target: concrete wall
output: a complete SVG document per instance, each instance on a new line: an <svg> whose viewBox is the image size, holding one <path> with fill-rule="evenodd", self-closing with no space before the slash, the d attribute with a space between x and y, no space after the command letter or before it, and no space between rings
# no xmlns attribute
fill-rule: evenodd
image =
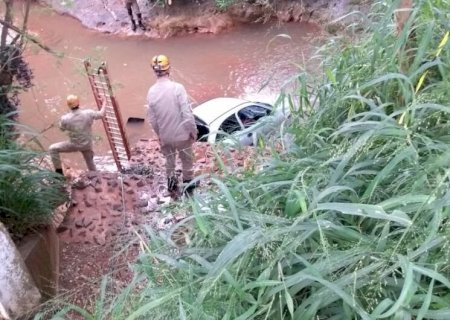
<svg viewBox="0 0 450 320"><path fill-rule="evenodd" d="M47 229L43 230L38 233L30 235L23 240L18 248L34 282L41 293L44 299L48 299L56 295L58 290L59 258L59 240L55 228L52 226L48 226Z"/></svg>
<svg viewBox="0 0 450 320"><path fill-rule="evenodd" d="M0 318L9 319L14 319L26 313L40 303L41 295L32 278L29 273L21 256L15 245L12 241L5 227L0 222Z"/></svg>

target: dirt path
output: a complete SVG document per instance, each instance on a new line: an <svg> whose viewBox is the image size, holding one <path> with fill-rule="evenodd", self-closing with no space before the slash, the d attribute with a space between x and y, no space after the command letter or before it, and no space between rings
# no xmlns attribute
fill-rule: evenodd
<svg viewBox="0 0 450 320"><path fill-rule="evenodd" d="M58 230L61 245L60 278L60 293L72 302L82 306L91 304L100 287L102 276L107 275L111 276L113 288L119 289L129 283L132 278L132 272L128 265L135 260L141 249L141 242L147 240L145 228L151 228L156 231L169 228L176 222L182 220L189 212L177 212L163 213L162 208L173 201L167 193L163 159L159 151L159 144L155 141L141 141L132 151L131 165L136 173L125 174L105 172L93 172L85 173L72 181L72 203ZM218 171L212 150L204 143L196 143L195 148L195 175L212 174ZM244 166L244 155L248 154L248 150L236 151L232 150L229 154L220 155L234 170L238 170ZM201 192L209 187L205 179L196 192Z"/></svg>

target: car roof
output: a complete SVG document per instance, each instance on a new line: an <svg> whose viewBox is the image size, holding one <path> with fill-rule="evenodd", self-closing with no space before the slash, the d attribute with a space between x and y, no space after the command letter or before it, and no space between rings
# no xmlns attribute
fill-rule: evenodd
<svg viewBox="0 0 450 320"><path fill-rule="evenodd" d="M194 115L209 125L215 120L221 116L243 104L251 102L246 100L236 98L226 97L221 97L209 100L199 105L193 109Z"/></svg>

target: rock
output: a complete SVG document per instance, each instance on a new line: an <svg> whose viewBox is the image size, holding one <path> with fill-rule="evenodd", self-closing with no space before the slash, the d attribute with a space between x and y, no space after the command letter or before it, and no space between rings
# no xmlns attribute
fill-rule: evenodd
<svg viewBox="0 0 450 320"><path fill-rule="evenodd" d="M171 201L171 197L160 197L159 199L158 197L157 204L165 204L170 202Z"/></svg>
<svg viewBox="0 0 450 320"><path fill-rule="evenodd" d="M129 181L128 180L124 180L123 183L124 185L129 187L131 185Z"/></svg>
<svg viewBox="0 0 450 320"><path fill-rule="evenodd" d="M1 262L0 269L0 285L1 289L0 302L0 315L1 319L18 319L27 314L37 306L41 300L41 295L33 280L33 279L27 268L21 255L12 241L6 228L0 222L0 258Z"/></svg>
<svg viewBox="0 0 450 320"><path fill-rule="evenodd" d="M112 211L111 215L114 217L117 217L122 215L122 212L120 211Z"/></svg>
<svg viewBox="0 0 450 320"><path fill-rule="evenodd" d="M84 227L84 223L83 218L79 218L81 219L77 219L75 222L75 226L78 228L80 228Z"/></svg>
<svg viewBox="0 0 450 320"><path fill-rule="evenodd" d="M150 211L154 211L158 210L159 206L155 203L151 201L150 200L147 207Z"/></svg>
<svg viewBox="0 0 450 320"><path fill-rule="evenodd" d="M86 188L89 184L84 180L80 179L78 180L76 180L72 185L73 188L78 190L82 190Z"/></svg>
<svg viewBox="0 0 450 320"><path fill-rule="evenodd" d="M85 237L87 232L84 230L83 230L79 232L77 236L80 237Z"/></svg>
<svg viewBox="0 0 450 320"><path fill-rule="evenodd" d="M135 207L138 208L139 208L148 207L146 206L150 203L149 202L148 200L140 200L136 203Z"/></svg>
<svg viewBox="0 0 450 320"><path fill-rule="evenodd" d="M103 189L101 186L97 186L96 185L95 190L97 193L100 193L104 190Z"/></svg>
<svg viewBox="0 0 450 320"><path fill-rule="evenodd" d="M179 214L175 214L174 217L175 221L179 222L179 221L183 220L186 216L186 214L184 213L177 213Z"/></svg>
<svg viewBox="0 0 450 320"><path fill-rule="evenodd" d="M144 187L145 186L145 182L143 180L139 180L136 185L138 186L136 187Z"/></svg>
<svg viewBox="0 0 450 320"><path fill-rule="evenodd" d="M106 244L105 236L102 232L101 234L94 235L94 238L93 236L95 243L102 246Z"/></svg>
<svg viewBox="0 0 450 320"><path fill-rule="evenodd" d="M86 199L85 200L85 206L88 207L88 208L93 206L95 202L96 201L92 201L92 199L88 199L90 198Z"/></svg>
<svg viewBox="0 0 450 320"><path fill-rule="evenodd" d="M134 192L135 191L131 188L128 188L126 191L127 194L133 194Z"/></svg>
<svg viewBox="0 0 450 320"><path fill-rule="evenodd" d="M206 163L206 159L204 158L202 158L196 161L199 163Z"/></svg>
<svg viewBox="0 0 450 320"><path fill-rule="evenodd" d="M91 179L96 178L98 174L96 173L98 172L93 171L89 171L87 174L87 178Z"/></svg>
<svg viewBox="0 0 450 320"><path fill-rule="evenodd" d="M93 217L91 216L85 216L83 219L83 226L86 228L90 226L93 222Z"/></svg>
<svg viewBox="0 0 450 320"><path fill-rule="evenodd" d="M116 211L123 211L123 207L121 203L115 203L117 204L113 204L112 209Z"/></svg>
<svg viewBox="0 0 450 320"><path fill-rule="evenodd" d="M118 186L118 182L115 180L109 180L107 183L108 186L112 188L116 188Z"/></svg>

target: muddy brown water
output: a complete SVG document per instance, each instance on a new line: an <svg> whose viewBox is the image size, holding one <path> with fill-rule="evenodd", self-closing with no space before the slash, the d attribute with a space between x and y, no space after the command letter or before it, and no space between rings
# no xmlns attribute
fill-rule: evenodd
<svg viewBox="0 0 450 320"><path fill-rule="evenodd" d="M130 117L145 118L144 102L148 88L155 80L150 64L151 56L162 53L168 55L172 64L172 78L184 84L193 102L193 106L211 98L222 96L252 98L268 102L273 102L281 87L288 79L298 73L297 64L302 64L312 56L314 38L320 33L320 27L308 23L285 24L259 24L241 25L230 31L219 35L201 34L165 39L150 39L139 36L122 36L103 34L85 28L76 20L68 16L61 16L46 8L35 6L32 11L28 27L43 43L62 54L61 59L30 45L26 53L26 58L34 72L34 87L20 97L23 107L20 111L20 121L38 132L45 131L40 138L41 143L46 147L55 142L65 139L65 135L55 126L49 129L52 123L57 123L61 115L67 112L65 98L67 94L72 93L79 95L83 106L94 106L93 96L83 66L83 60L90 57L94 61L106 61L122 115L125 121ZM126 125L127 136L131 144L143 139L152 137L152 131L146 123ZM107 155L109 150L101 122L95 124L94 131L98 138L95 145L96 155ZM64 165L85 168L81 157L72 154L63 156Z"/></svg>

